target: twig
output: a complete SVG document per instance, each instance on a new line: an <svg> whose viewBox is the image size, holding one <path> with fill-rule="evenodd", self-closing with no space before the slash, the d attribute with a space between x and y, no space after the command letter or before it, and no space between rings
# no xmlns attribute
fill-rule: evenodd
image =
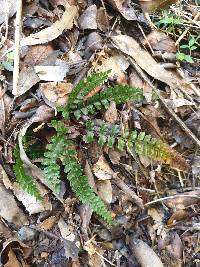
<svg viewBox="0 0 200 267"><path fill-rule="evenodd" d="M122 191L131 197L139 207L143 209L144 207L142 199L136 195L134 191L127 186L129 185L127 185L116 175L114 175L113 178L114 178L113 180L116 185L121 189L122 189Z"/></svg>
<svg viewBox="0 0 200 267"><path fill-rule="evenodd" d="M175 197L180 197L180 195L173 195L175 196L170 196L157 199L149 202L143 205L146 206L144 207L149 206L153 204L167 200L177 198ZM182 194L181 193L181 197L185 197L189 198L189 197L193 198L200 199L200 197L196 195Z"/></svg>
<svg viewBox="0 0 200 267"><path fill-rule="evenodd" d="M15 33L15 43L14 60L13 78L13 92L12 90L13 95L18 96L19 94L19 72L20 54L20 40L22 21L22 0L17 0L17 4L16 2L17 8L16 18Z"/></svg>
<svg viewBox="0 0 200 267"><path fill-rule="evenodd" d="M149 80L140 67L130 58L130 61L131 63L135 68L144 80L150 85L153 90L159 97L162 103L168 112L180 126L191 139L200 147L200 141L194 134L185 124L176 114L168 105L165 100L160 93L158 89L157 90Z"/></svg>
<svg viewBox="0 0 200 267"><path fill-rule="evenodd" d="M186 29L185 30L180 36L176 42L175 45L177 46L180 42L185 36L188 32L190 28L190 27ZM197 21L200 15L200 12L198 12L192 21L195 22Z"/></svg>

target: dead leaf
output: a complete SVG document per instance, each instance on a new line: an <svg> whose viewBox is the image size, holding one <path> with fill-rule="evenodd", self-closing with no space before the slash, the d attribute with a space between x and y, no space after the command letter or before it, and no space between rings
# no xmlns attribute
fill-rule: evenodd
<svg viewBox="0 0 200 267"><path fill-rule="evenodd" d="M3 185L0 185L0 216L1 216L10 223L14 223L16 226L20 226L28 223L28 221L26 217L20 208L18 207L16 202L13 196L11 191L6 189Z"/></svg>
<svg viewBox="0 0 200 267"><path fill-rule="evenodd" d="M84 30L87 29L95 29L93 30L97 29L97 23L96 19L97 15L97 9L96 5L92 5L88 7L82 14L79 18L79 23L80 29Z"/></svg>
<svg viewBox="0 0 200 267"><path fill-rule="evenodd" d="M36 73L33 67L31 66L24 66L20 72L19 77L19 94L20 96L26 92L30 89L37 83L41 80L40 79L38 75Z"/></svg>
<svg viewBox="0 0 200 267"><path fill-rule="evenodd" d="M145 12L150 13L155 11L158 10L165 9L169 7L171 5L175 3L176 3L177 0L139 0L139 2L144 13Z"/></svg>
<svg viewBox="0 0 200 267"><path fill-rule="evenodd" d="M120 0L107 0L108 2L122 14L122 16L128 20L137 20L137 16L136 16L134 8L131 5L130 1Z"/></svg>
<svg viewBox="0 0 200 267"><path fill-rule="evenodd" d="M47 81L52 81L56 82L63 81L65 77L67 72L68 72L69 68L67 64L62 64L64 65L52 66L35 66L34 68L36 73L40 79L40 80Z"/></svg>
<svg viewBox="0 0 200 267"><path fill-rule="evenodd" d="M29 65L38 65L42 62L50 55L54 52L54 51L51 45L47 44L45 45L37 45L30 47L30 48L26 55L24 59L24 64Z"/></svg>
<svg viewBox="0 0 200 267"><path fill-rule="evenodd" d="M141 267L164 267L164 266L157 254L153 251L153 249L146 244L146 243L139 239L134 238L130 238L129 240L130 244L130 247L134 254Z"/></svg>
<svg viewBox="0 0 200 267"><path fill-rule="evenodd" d="M104 180L111 179L113 177L114 173L112 169L111 169L109 165L106 161L104 157L105 156L100 156L96 164L94 164L93 169L93 171L96 177L100 180Z"/></svg>
<svg viewBox="0 0 200 267"><path fill-rule="evenodd" d="M110 180L100 180L102 181L98 181L97 184L98 194L99 196L105 203L110 204L112 201L112 186Z"/></svg>
<svg viewBox="0 0 200 267"><path fill-rule="evenodd" d="M180 79L174 75L171 71L167 70L166 70L156 62L154 58L150 55L151 54L142 48L141 48L137 41L131 37L126 35L118 35L116 36L112 36L111 39L115 47L117 48L135 60L138 65L144 70L152 77L167 84L168 85L173 89L180 88L187 90L188 87L186 81L183 80L185 79Z"/></svg>
<svg viewBox="0 0 200 267"><path fill-rule="evenodd" d="M176 48L175 42L166 34L165 33L158 30L154 30L148 35L147 35L146 39L144 39L144 44L148 47L147 41L145 40L148 40L148 41L151 46L153 50L164 52L172 53L176 53L177 49Z"/></svg>
<svg viewBox="0 0 200 267"><path fill-rule="evenodd" d="M47 83L40 83L39 89L44 100L46 104L54 108L54 107L64 105L67 103L68 96L72 89L72 85L71 83L61 82L51 82Z"/></svg>
<svg viewBox="0 0 200 267"><path fill-rule="evenodd" d="M32 45L43 44L51 41L55 39L60 35L61 35L64 30L71 29L73 26L74 21L77 15L77 7L75 6L69 6L71 7L67 7L61 19L56 21L53 25L40 31L41 32L36 33L22 39L20 43L21 46L28 46Z"/></svg>
<svg viewBox="0 0 200 267"><path fill-rule="evenodd" d="M6 0L0 0L0 24L2 24L7 18L8 16L8 18L13 16L16 12L16 1L14 0L10 0L4 1Z"/></svg>
<svg viewBox="0 0 200 267"><path fill-rule="evenodd" d="M108 109L105 111L104 116L105 121L106 121L110 123L115 123L117 121L118 117L117 111L116 104L115 102L111 102L111 103Z"/></svg>

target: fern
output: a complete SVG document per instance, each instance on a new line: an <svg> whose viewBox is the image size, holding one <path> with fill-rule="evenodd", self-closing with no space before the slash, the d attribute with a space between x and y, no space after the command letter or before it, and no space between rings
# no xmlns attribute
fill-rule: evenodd
<svg viewBox="0 0 200 267"><path fill-rule="evenodd" d="M83 175L83 171L79 162L77 158L76 151L73 149L74 143L66 137L67 129L62 121L52 121L52 124L56 130L56 135L53 136L51 142L47 147L48 151L44 154L45 158L43 161L44 169L45 176L49 184L54 191L59 193L60 189L60 166L57 161L60 159L65 168L64 167L64 171L67 175L67 178L73 191L77 196L83 203L87 203L96 213L104 218L109 224L113 224L113 220L111 214L107 209L105 205L101 199L95 194L91 188L88 183L87 177Z"/></svg>
<svg viewBox="0 0 200 267"><path fill-rule="evenodd" d="M19 185L23 190L36 198L36 199L41 200L41 196L39 191L32 177L26 174L26 172L23 165L23 162L20 157L19 148L17 145L14 151L15 163L13 167L13 170L15 174L16 178L16 180Z"/></svg>
<svg viewBox="0 0 200 267"><path fill-rule="evenodd" d="M100 110L104 108L108 108L112 100L116 102L116 104L121 104L129 100L138 101L140 101L144 99L143 93L141 89L140 88L132 87L125 85L118 85L116 86L107 88L106 90L95 95L90 98L85 102L83 101L78 104L76 110L73 110L75 116L78 120L82 115L90 115L95 113L95 112ZM74 109L74 107L71 108Z"/></svg>

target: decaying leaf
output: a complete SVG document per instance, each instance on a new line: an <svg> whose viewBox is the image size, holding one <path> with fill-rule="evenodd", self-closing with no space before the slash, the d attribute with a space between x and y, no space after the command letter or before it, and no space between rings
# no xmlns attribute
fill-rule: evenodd
<svg viewBox="0 0 200 267"><path fill-rule="evenodd" d="M104 202L108 204L110 204L112 200L112 186L110 180L104 180L102 181L103 180L97 182L97 184L98 194L101 199L103 199Z"/></svg>
<svg viewBox="0 0 200 267"><path fill-rule="evenodd" d="M41 32L36 33L22 39L20 43L21 46L28 46L32 45L43 44L51 41L55 39L65 30L70 29L73 27L74 19L76 18L77 14L77 7L75 6L69 6L71 7L67 7L61 19L56 21L53 25L40 31Z"/></svg>
<svg viewBox="0 0 200 267"><path fill-rule="evenodd" d="M168 85L173 89L179 88L186 89L189 87L186 82L182 79L180 79L177 77L170 71L165 70L162 66L158 64L152 56L146 50L142 49L136 40L129 36L125 35L118 35L110 37L112 41L114 45L114 46L135 60L138 65L144 70L152 77L167 84Z"/></svg>
<svg viewBox="0 0 200 267"><path fill-rule="evenodd" d="M133 7L132 5L131 7L130 1L120 0L107 0L108 2L122 14L122 16L128 20L137 20L137 15L136 17L135 11Z"/></svg>
<svg viewBox="0 0 200 267"><path fill-rule="evenodd" d="M14 223L16 226L20 226L28 223L28 221L25 215L22 210L18 207L16 202L13 196L11 191L6 189L3 185L0 185L0 216L1 216L10 223Z"/></svg>
<svg viewBox="0 0 200 267"><path fill-rule="evenodd" d="M146 12L150 13L157 10L159 11L159 10L168 8L171 5L175 3L176 3L177 0L140 0L139 2L141 6L143 11Z"/></svg>
<svg viewBox="0 0 200 267"><path fill-rule="evenodd" d="M0 24L1 24L7 20L8 18L13 16L16 12L16 1L14 0L10 0L4 1L6 0L0 0Z"/></svg>
<svg viewBox="0 0 200 267"><path fill-rule="evenodd" d="M97 9L96 5L92 5L88 7L79 18L79 22L80 28L84 30L87 29L97 29L97 23L96 19L97 15Z"/></svg>
<svg viewBox="0 0 200 267"><path fill-rule="evenodd" d="M100 157L96 164L94 164L93 169L93 171L96 177L100 180L104 180L111 179L113 177L114 173L112 169L110 168L109 164L108 164L103 156L100 156Z"/></svg>
<svg viewBox="0 0 200 267"><path fill-rule="evenodd" d="M41 83L39 87L43 98L46 103L47 104L52 107L59 106L63 105L67 103L68 96L72 89L72 85L71 83L61 82L50 82L48 83Z"/></svg>
<svg viewBox="0 0 200 267"><path fill-rule="evenodd" d="M141 266L142 267L164 267L163 263L162 262L158 256L151 247L141 240L134 238L130 238L130 246L137 260Z"/></svg>

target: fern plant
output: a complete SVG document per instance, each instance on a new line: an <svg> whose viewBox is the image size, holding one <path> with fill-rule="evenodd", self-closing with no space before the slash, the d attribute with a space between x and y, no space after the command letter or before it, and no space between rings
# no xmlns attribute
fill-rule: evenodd
<svg viewBox="0 0 200 267"><path fill-rule="evenodd" d="M87 178L84 174L81 165L78 160L76 149L76 144L73 140L69 138L69 127L70 119L75 119L79 120L83 115L91 115L109 106L113 100L118 104L122 104L128 100L137 101L142 101L144 98L142 90L138 88L121 85L119 85L105 89L102 88L101 92L94 94L90 94L95 88L104 84L108 77L109 72L103 72L94 74L79 82L79 84L74 88L69 97L67 105L57 108L61 113L63 118L59 120L53 120L51 123L54 128L56 133L51 139L51 143L47 145L47 150L44 154L44 159L42 163L44 169L44 173L47 181L52 190L56 192L60 192L60 166L64 165L64 171L69 182L72 190L82 202L87 203L95 212L106 220L109 224L113 223L112 215L103 202L93 191L88 182ZM99 146L105 146L112 147L116 145L118 149L122 150L127 149L131 154L136 153L142 155L148 156L153 159L159 160L170 165L173 162L174 156L168 145L157 139L153 138L149 135L135 131L130 132L126 129L123 133L119 125L103 123L97 130L93 121L90 120L85 123L85 133L82 137L85 143L91 143L97 137ZM16 176L19 175L15 170Z"/></svg>
<svg viewBox="0 0 200 267"><path fill-rule="evenodd" d="M23 190L36 198L36 199L41 200L41 195L32 177L28 175L27 174L23 164L23 162L20 157L19 147L17 146L16 146L14 151L15 163L13 167L13 170L15 174L17 183Z"/></svg>

